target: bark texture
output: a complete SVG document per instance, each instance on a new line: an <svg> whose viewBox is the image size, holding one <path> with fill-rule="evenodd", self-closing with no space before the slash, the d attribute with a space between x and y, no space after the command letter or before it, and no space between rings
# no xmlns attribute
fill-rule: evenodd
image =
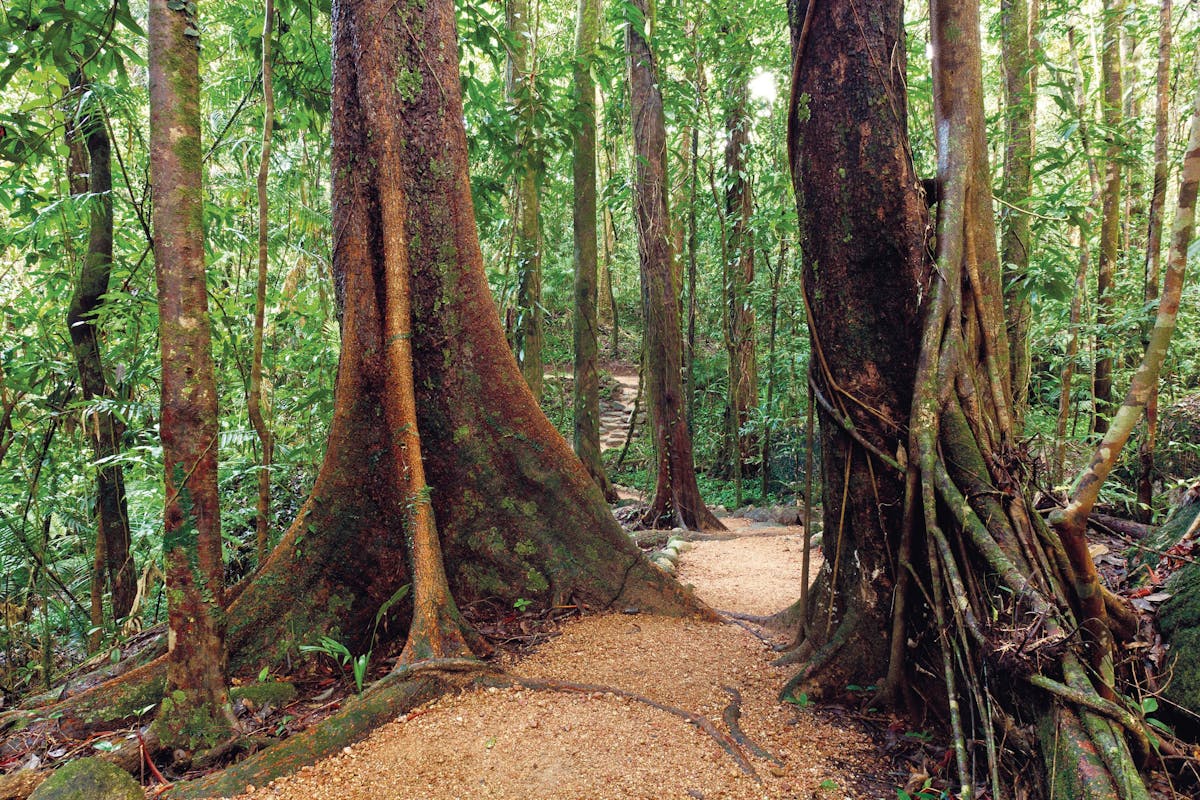
<svg viewBox="0 0 1200 800"><path fill-rule="evenodd" d="M682 527L694 530L721 530L725 528L705 505L698 490L682 380L682 347L678 287L675 281L667 210L666 139L664 113L655 60L649 41L653 12L649 0L635 0L629 5L626 33L630 91L630 104L636 165L634 197L645 327L645 378L657 453L658 470L654 496L641 522L648 527Z"/></svg>
<svg viewBox="0 0 1200 800"><path fill-rule="evenodd" d="M274 0L265 0L262 41L262 76L264 103L261 148L256 182L257 200L257 243L258 247L250 383L247 402L250 421L259 440L261 451L261 466L257 474L256 541L258 564L264 563L267 554L268 532L270 513L270 469L273 459L274 439L266 420L263 390L263 353L265 326L265 307L269 259L269 204L267 191L275 104L273 86L272 36L274 9Z"/></svg>
<svg viewBox="0 0 1200 800"><path fill-rule="evenodd" d="M1099 330L1094 378L1095 415L1093 429L1098 434L1107 431L1112 409L1112 381L1113 355L1105 327L1114 321L1114 302L1112 292L1118 262L1122 215L1122 171L1123 143L1120 132L1122 121L1122 85L1120 35L1124 6L1123 0L1105 0L1102 7L1101 51L1102 115L1105 128L1105 159L1099 258L1097 269L1096 323Z"/></svg>
<svg viewBox="0 0 1200 800"><path fill-rule="evenodd" d="M729 229L728 251L725 266L726 342L729 364L731 432L734 444L731 456L736 459L735 472L739 479L749 473L756 450L756 437L745 431L758 402L758 383L755 330L755 312L750 298L755 274L754 239L751 226L754 203L748 163L750 140L748 69L745 64L738 64L732 73L733 90L726 116L725 179L725 203Z"/></svg>
<svg viewBox="0 0 1200 800"><path fill-rule="evenodd" d="M1158 299L1161 274L1162 220L1167 188L1170 80L1172 41L1172 0L1161 0L1159 16L1159 43L1156 76L1154 162L1152 192L1148 209L1147 238L1144 279L1144 296L1148 306ZM1139 447L1138 505L1144 523L1151 519L1154 490L1155 454L1158 423L1158 386L1153 386L1147 400L1145 433Z"/></svg>
<svg viewBox="0 0 1200 800"><path fill-rule="evenodd" d="M212 747L229 734L231 718L226 683L224 586L217 484L217 397L208 318L202 213L203 206L197 21L187 8L169 9L167 0L151 0L149 20L151 127L150 167L152 184L157 188L153 219L162 375L161 433L165 474L165 523L163 544L168 604L168 657L166 693L155 725L164 744L191 749Z"/></svg>
<svg viewBox="0 0 1200 800"><path fill-rule="evenodd" d="M903 61L879 60L879 53L903 52L902 19L899 3L873 3L869 13L881 23L861 32L854 7L847 3L799 3L791 5L794 63L789 153L804 248L803 279L813 351L813 391L819 394L824 512L824 567L820 573L795 657L808 663L823 685L854 683L861 674L880 674L886 662L892 596L905 490L903 477L868 465L871 456L845 427L851 423L862 440L891 456L904 447L919 341L920 291L930 270L925 248L929 219L908 150ZM816 691L818 684L803 681L804 691ZM890 64L886 74L878 74L878 63Z"/></svg>

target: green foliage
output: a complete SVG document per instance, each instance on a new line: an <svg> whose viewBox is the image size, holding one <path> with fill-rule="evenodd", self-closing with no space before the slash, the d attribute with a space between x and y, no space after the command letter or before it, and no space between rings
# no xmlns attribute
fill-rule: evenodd
<svg viewBox="0 0 1200 800"><path fill-rule="evenodd" d="M331 659L343 671L349 666L352 671L353 680L357 693L362 694L366 673L370 657L370 651L355 657L344 644L339 641L328 636L322 636L318 644L299 645L299 650L304 653L318 653Z"/></svg>

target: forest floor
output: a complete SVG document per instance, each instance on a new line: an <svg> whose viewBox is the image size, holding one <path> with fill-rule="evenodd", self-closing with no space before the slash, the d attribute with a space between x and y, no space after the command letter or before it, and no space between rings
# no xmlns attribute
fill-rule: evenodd
<svg viewBox="0 0 1200 800"><path fill-rule="evenodd" d="M843 708L781 703L777 695L793 668L773 667L770 636L742 625L660 617L622 609L613 613L575 617L530 655L502 657L502 665L510 675L608 687L578 692L487 688L447 696L407 713L342 753L239 797L308 800L315 797L368 798L729 798L892 798L920 769L894 765L878 744L881 732L903 740L904 731ZM748 615L771 614L795 601L800 573L801 529L728 518L730 538L700 541L680 559L679 578L716 609ZM742 769L714 738L680 716L626 696L623 692L707 718L719 735L728 736L731 708L741 711L738 726L752 744L739 747L758 780Z"/></svg>
<svg viewBox="0 0 1200 800"><path fill-rule="evenodd" d="M795 668L771 666L782 639L745 622L714 623L654 616L625 607L611 613L571 617L534 650L500 655L501 666L513 677L587 685L587 689L570 691L518 688L475 689L444 697L407 713L341 753L263 787L248 788L241 798L477 798L804 798L895 798L897 788L925 777L920 762L938 760L924 733L908 732L888 718L860 713L839 704L783 703L777 693ZM730 534L699 540L680 558L677 576L709 604L727 615L769 615L790 605L798 597L802 566L802 528L725 517ZM621 447L637 390L637 374L615 370L618 385L602 410L602 437L606 448ZM814 549L810 575L820 567L820 553Z"/></svg>

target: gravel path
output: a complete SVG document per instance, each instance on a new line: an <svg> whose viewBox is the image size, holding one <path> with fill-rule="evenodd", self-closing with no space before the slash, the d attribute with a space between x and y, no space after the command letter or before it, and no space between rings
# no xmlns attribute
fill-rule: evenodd
<svg viewBox="0 0 1200 800"><path fill-rule="evenodd" d="M489 688L445 696L375 731L366 741L265 787L249 787L242 798L385 800L472 798L564 800L804 798L817 800L868 797L855 792L858 775L884 773L870 739L776 700L789 671L771 666L773 654L768 645L741 626L623 613L579 617L527 658L503 665L510 674L529 679L593 684L617 690L578 692ZM680 556L677 575L715 609L766 616L797 599L801 572L802 530L730 518L731 538L696 542ZM604 448L621 447L637 389L637 374L616 375L622 389L601 413ZM730 732L724 719L735 694L740 700L739 726L752 744L740 748L759 780L755 781L711 735L661 706L704 717L727 743ZM821 560L814 551L810 574L815 576Z"/></svg>
<svg viewBox="0 0 1200 800"><path fill-rule="evenodd" d="M383 727L365 741L294 775L241 796L247 798L447 799L452 798L614 798L729 798L858 798L853 787L859 774L881 772L872 743L864 736L777 701L776 694L789 672L771 666L772 652L741 626L618 613L577 618L535 653L506 667L514 675L609 686L708 718L720 732L733 688L741 697L740 726L751 741L778 759L749 758L762 783L747 776L713 738L678 716L608 692L572 693L523 689L487 689L446 696ZM718 609L756 614L777 610L794 600L799 572L799 527L762 527L736 519L727 520L736 538L699 542L681 558L679 577Z"/></svg>

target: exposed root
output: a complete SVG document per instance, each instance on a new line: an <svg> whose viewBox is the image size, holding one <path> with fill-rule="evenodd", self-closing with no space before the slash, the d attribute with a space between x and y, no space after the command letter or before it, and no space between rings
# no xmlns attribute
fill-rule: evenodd
<svg viewBox="0 0 1200 800"><path fill-rule="evenodd" d="M726 707L723 713L722 718L734 741L758 758L770 761L782 767L783 762L776 756L750 740L740 728L741 706L741 694L735 687L723 686L723 690L731 696L731 701Z"/></svg>
<svg viewBox="0 0 1200 800"><path fill-rule="evenodd" d="M645 696L610 686L580 683L550 679L532 679L513 676L500 676L479 680L490 686L520 686L527 689L580 694L609 694L643 704L671 714L686 721L708 735L729 755L742 771L756 782L761 783L761 778L743 751L742 746L734 737L723 733L706 717L689 711L655 701Z"/></svg>
<svg viewBox="0 0 1200 800"><path fill-rule="evenodd" d="M427 660L399 666L390 674L374 684L363 694L349 701L344 709L313 727L281 742L217 773L171 787L166 796L174 798L196 798L234 795L243 791L247 785L263 786L271 780L293 772L364 738L374 729L408 710L469 683L470 674L493 669L489 665L472 659L451 658Z"/></svg>
<svg viewBox="0 0 1200 800"><path fill-rule="evenodd" d="M769 637L764 635L749 624L741 619L727 612L718 611L717 613L721 615L726 623L737 625L755 637L769 647L775 647L775 642ZM764 617L756 617L757 620L764 620L769 619ZM764 624L760 622L757 624Z"/></svg>
<svg viewBox="0 0 1200 800"><path fill-rule="evenodd" d="M163 655L148 663L47 706L34 709L17 709L0 715L0 732L25 723L27 730L47 722L58 728L66 727L74 734L82 734L93 730L110 729L133 722L161 699L166 676L166 656Z"/></svg>
<svg viewBox="0 0 1200 800"><path fill-rule="evenodd" d="M785 699L797 691L807 691L803 687L817 680L816 676L830 668L850 638L857 630L862 615L852 608L827 640L814 650L812 638L806 639L774 661L773 666L784 666L803 663L804 667L786 682L779 695L780 699ZM826 681L827 685L845 685L843 680Z"/></svg>

